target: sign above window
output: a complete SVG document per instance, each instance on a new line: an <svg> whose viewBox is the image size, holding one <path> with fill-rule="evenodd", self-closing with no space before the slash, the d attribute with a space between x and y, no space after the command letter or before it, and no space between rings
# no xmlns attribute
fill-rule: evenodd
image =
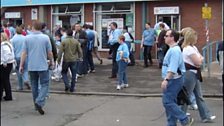
<svg viewBox="0 0 224 126"><path fill-rule="evenodd" d="M13 18L21 18L21 13L19 12L5 12L5 17L6 19Z"/></svg>
<svg viewBox="0 0 224 126"><path fill-rule="evenodd" d="M179 14L179 7L154 7L154 13L155 15L168 14Z"/></svg>

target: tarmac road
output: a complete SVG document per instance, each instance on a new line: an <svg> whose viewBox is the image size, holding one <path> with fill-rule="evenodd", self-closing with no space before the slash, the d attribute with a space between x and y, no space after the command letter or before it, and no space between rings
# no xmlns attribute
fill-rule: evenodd
<svg viewBox="0 0 224 126"><path fill-rule="evenodd" d="M47 103L44 109L46 113L42 116L35 110L32 101L32 95L29 93L14 92L13 95L16 100L5 102L7 101L1 101L1 126L166 126L166 120L163 107L161 101L161 97L130 97L106 96L84 95L55 94L51 94L51 98L47 100ZM190 110L191 115L195 120L194 126L223 126L223 103L222 99L218 98L205 98L206 101L210 109L217 117L214 123L201 123L198 112L194 110Z"/></svg>

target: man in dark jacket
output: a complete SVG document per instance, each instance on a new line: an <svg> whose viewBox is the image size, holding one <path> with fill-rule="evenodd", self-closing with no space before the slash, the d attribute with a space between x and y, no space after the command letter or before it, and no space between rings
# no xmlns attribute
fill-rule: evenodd
<svg viewBox="0 0 224 126"><path fill-rule="evenodd" d="M88 67L87 52L87 42L88 38L86 32L81 29L81 25L78 23L76 24L75 25L75 29L74 38L78 40L81 45L82 50L83 54L83 61L80 61L78 65L79 67L78 66L79 70L78 68L77 74L81 75L89 73L88 72Z"/></svg>
<svg viewBox="0 0 224 126"><path fill-rule="evenodd" d="M57 57L57 51L56 47L55 42L51 34L47 32L47 27L46 23L42 23L42 33L43 33L49 36L52 48L52 50L54 61L56 61Z"/></svg>

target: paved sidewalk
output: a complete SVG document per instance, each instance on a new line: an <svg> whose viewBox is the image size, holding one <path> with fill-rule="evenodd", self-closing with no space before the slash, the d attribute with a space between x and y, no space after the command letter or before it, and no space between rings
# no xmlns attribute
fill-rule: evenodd
<svg viewBox="0 0 224 126"><path fill-rule="evenodd" d="M78 79L78 81L76 85L76 93L79 94L92 94L113 95L125 95L146 96L160 96L161 94L161 89L160 87L162 79L161 78L161 71L155 63L153 66L147 68L143 68L143 66L142 61L137 61L137 65L135 66L131 66L127 68L127 72L128 82L130 86L129 88L123 89L119 91L116 90L117 79L111 79L107 78L111 75L111 70L112 66L111 64L111 60L105 59L103 65L100 65L98 61L95 61L96 65L96 73L90 73L87 75L83 77ZM202 85L202 89L205 96L222 96L221 87L221 80L216 77L212 77L210 78L204 77L204 81ZM50 87L52 92L60 93L64 93L64 84L62 80L59 82L52 80L52 83ZM11 76L12 87L15 91L16 87L16 81L17 77L14 75Z"/></svg>

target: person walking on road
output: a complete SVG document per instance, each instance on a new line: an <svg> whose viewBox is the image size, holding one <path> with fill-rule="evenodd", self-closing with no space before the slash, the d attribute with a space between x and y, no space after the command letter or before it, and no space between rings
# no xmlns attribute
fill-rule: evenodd
<svg viewBox="0 0 224 126"><path fill-rule="evenodd" d="M197 42L197 35L196 31L191 28L184 34L184 41L182 45L183 51L182 56L183 54L183 59L185 64L186 70L187 70L184 77L184 85L186 88L188 92L188 94L192 94L192 92L194 93L200 116L203 123L205 123L213 121L216 117L217 116L212 115L208 107L203 98L203 95L201 89L202 76L201 75L200 66L202 65L204 58L199 52L196 46L195 45ZM187 110L186 107L185 110Z"/></svg>
<svg viewBox="0 0 224 126"><path fill-rule="evenodd" d="M172 30L168 30L166 33L165 38L165 43L169 45L170 49L167 52L164 58L162 69L162 76L163 80L161 84L161 87L163 91L162 101L166 112L167 122L167 126L176 126L177 124L177 120L179 120L182 126L191 126L193 122L193 118L187 116L184 111L182 111L180 107L177 104L177 96L183 86L183 73L185 72L185 68L182 55L181 50L177 43L178 39L179 39L179 35L176 31Z"/></svg>
<svg viewBox="0 0 224 126"><path fill-rule="evenodd" d="M30 75L30 79L32 88L33 100L35 107L36 110L42 115L44 115L45 111L43 109L48 91L49 85L49 66L53 66L54 64L52 50L50 41L49 37L41 32L42 28L42 24L38 21L34 21L33 24L33 33L30 35L26 36L26 38L25 43L23 47L23 51L21 57L20 71L22 74L24 70L24 66L26 58L27 56L28 64L28 70ZM40 83L41 87L38 91L38 84ZM50 62L47 61L50 60Z"/></svg>
<svg viewBox="0 0 224 126"><path fill-rule="evenodd" d="M63 55L62 72L62 76L65 86L65 90L67 93L68 89L71 93L75 91L75 87L76 75L78 67L77 68L78 62L78 60L82 59L83 57L81 46L81 44L77 41L79 40L74 39L72 35L73 35L73 31L70 29L69 29L65 32L67 33L67 37L63 40L59 48L58 59L58 63L60 63L62 58L62 53ZM69 85L68 76L67 78L68 69L69 68L72 74L71 85Z"/></svg>

